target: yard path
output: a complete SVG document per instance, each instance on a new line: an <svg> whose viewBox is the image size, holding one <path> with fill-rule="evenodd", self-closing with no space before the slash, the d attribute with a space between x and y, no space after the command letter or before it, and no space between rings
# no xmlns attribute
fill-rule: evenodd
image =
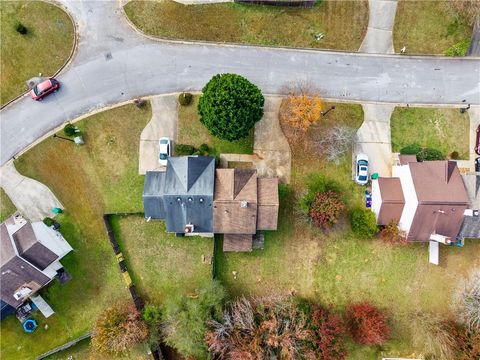
<svg viewBox="0 0 480 360"><path fill-rule="evenodd" d="M54 215L52 211L54 207L63 208L63 206L49 188L43 184L33 179L21 175L15 168L13 161L4 164L0 170L0 185L4 190L20 213L25 217L31 221L40 221L47 217L51 217Z"/></svg>
<svg viewBox="0 0 480 360"><path fill-rule="evenodd" d="M254 153L258 156L254 164L260 176L265 177L278 177L281 182L286 183L290 183L291 167L291 151L287 140L281 128L279 121L279 110L283 98L279 96L265 96L264 114L262 119L255 124L254 141Z"/></svg>
<svg viewBox="0 0 480 360"><path fill-rule="evenodd" d="M463 98L470 104L480 104L480 58L468 58L413 57L250 46L244 46L194 42L168 41L150 38L131 28L125 16L119 0L95 1L75 1L61 0L60 2L72 16L76 24L79 37L77 51L69 65L57 76L62 85L61 91L38 103L24 96L1 110L0 129L0 164L3 164L66 122L99 110L140 97L182 91L199 91L214 74L225 72L237 73L246 77L267 94L278 94L289 84L298 81L307 81L316 85L324 98L373 103L414 104L459 104Z"/></svg>
<svg viewBox="0 0 480 360"><path fill-rule="evenodd" d="M393 54L394 50L392 34L394 25L397 6L397 0L368 0L369 10L369 21L366 35L359 50L361 52L376 54Z"/></svg>
<svg viewBox="0 0 480 360"><path fill-rule="evenodd" d="M139 160L139 175L145 175L146 171L164 171L165 167L159 165L158 157L159 155L159 139L162 137L168 137L172 142L175 141L177 132L178 112L177 95L164 95L155 97L151 99L152 115L151 119L142 132L140 137Z"/></svg>

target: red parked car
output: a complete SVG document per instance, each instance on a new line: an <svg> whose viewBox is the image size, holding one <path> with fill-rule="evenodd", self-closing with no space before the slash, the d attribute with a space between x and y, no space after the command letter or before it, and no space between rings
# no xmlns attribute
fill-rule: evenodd
<svg viewBox="0 0 480 360"><path fill-rule="evenodd" d="M480 124L475 131L477 132L476 137L475 151L479 156L480 154Z"/></svg>
<svg viewBox="0 0 480 360"><path fill-rule="evenodd" d="M56 92L60 86L59 82L55 79L54 78L50 78L36 85L30 92L32 99L36 100L40 100L44 97L52 92Z"/></svg>

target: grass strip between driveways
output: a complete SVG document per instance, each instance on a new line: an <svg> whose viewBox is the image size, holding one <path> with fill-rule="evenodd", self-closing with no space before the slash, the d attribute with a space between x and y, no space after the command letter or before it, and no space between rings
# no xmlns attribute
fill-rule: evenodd
<svg viewBox="0 0 480 360"><path fill-rule="evenodd" d="M44 1L0 1L1 25L0 37L1 41L0 80L0 106L19 95L28 88L25 82L40 73L44 76L52 76L67 60L71 52L74 40L74 27L69 16L59 7ZM22 35L15 30L15 25L19 22L27 28L27 34Z"/></svg>
<svg viewBox="0 0 480 360"><path fill-rule="evenodd" d="M368 20L368 5L366 1L322 1L311 8L297 8L270 6L248 5L232 3L197 5L184 5L171 1L134 1L126 4L124 8L128 17L141 31L157 37L188 40L201 40L262 45L301 47L357 51L366 32Z"/></svg>
<svg viewBox="0 0 480 360"><path fill-rule="evenodd" d="M449 48L461 42L470 40L472 33L472 26L469 26L464 16L453 8L452 1L439 0L435 1L411 0L398 0L393 36L394 47L397 53L405 45L407 54L433 54L444 55Z"/></svg>
<svg viewBox="0 0 480 360"><path fill-rule="evenodd" d="M449 156L453 151L458 151L460 159L469 159L469 116L467 113L461 114L458 109L404 108L406 107L396 107L392 115L391 122L391 129L392 151L397 152L405 146L416 143L424 147L430 147L441 151L445 156Z"/></svg>

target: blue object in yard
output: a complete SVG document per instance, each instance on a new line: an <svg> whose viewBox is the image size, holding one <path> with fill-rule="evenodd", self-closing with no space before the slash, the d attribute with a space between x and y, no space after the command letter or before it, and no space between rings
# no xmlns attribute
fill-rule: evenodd
<svg viewBox="0 0 480 360"><path fill-rule="evenodd" d="M64 211L60 208L56 207L54 208L52 209L54 210L52 210L54 214L59 214L63 212Z"/></svg>
<svg viewBox="0 0 480 360"><path fill-rule="evenodd" d="M30 333L34 332L35 330L38 326L37 322L33 319L28 319L23 323L23 327L25 332Z"/></svg>

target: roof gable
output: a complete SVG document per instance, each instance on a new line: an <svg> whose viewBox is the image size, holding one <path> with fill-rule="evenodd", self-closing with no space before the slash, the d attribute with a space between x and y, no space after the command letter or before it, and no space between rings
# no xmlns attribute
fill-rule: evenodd
<svg viewBox="0 0 480 360"><path fill-rule="evenodd" d="M213 193L213 185L214 157L195 156L185 156L183 157L171 157L168 162L167 169L167 181L170 183L166 186L175 181L177 189L180 184L183 192L188 193L195 187L202 187L211 184ZM199 184L202 179L204 184Z"/></svg>

